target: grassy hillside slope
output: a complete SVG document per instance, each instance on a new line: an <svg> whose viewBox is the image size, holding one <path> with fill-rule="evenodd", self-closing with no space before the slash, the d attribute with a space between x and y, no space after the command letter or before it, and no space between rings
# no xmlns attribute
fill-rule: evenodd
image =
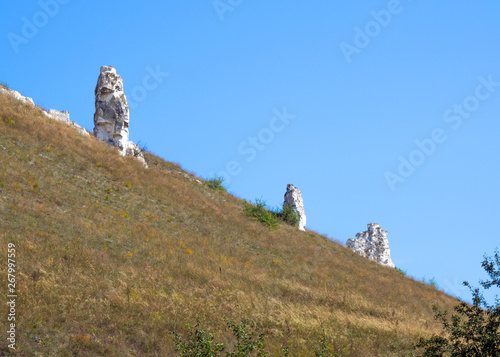
<svg viewBox="0 0 500 357"><path fill-rule="evenodd" d="M17 355L90 356L176 356L172 331L186 332L185 323L194 323L199 316L201 326L214 333L217 341L227 342L226 317L235 320L250 319L262 325L269 355L278 356L282 347L289 346L291 356L311 356L322 336L344 356L410 356L410 345L421 335L427 336L441 329L433 320L432 304L449 309L456 300L431 287L408 278L395 271L362 258L340 245L311 231L303 232L284 224L273 230L245 216L243 201L225 192L213 190L176 165L151 154L146 155L150 168L145 170L136 159L120 157L116 150L90 137L84 137L68 126L45 117L34 107L23 104L0 92L0 243L4 254L0 265L2 294L7 290L6 255L8 242L14 242L18 251L17 293L18 331ZM0 353L7 351L5 339L1 338Z"/></svg>

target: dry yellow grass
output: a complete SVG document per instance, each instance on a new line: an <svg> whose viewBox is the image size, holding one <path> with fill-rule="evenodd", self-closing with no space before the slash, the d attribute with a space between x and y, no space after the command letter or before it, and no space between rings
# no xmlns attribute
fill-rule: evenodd
<svg viewBox="0 0 500 357"><path fill-rule="evenodd" d="M151 167L146 171L136 159L120 157L115 149L78 133L70 127L46 118L37 109L21 104L0 92L0 243L6 252L7 242L14 242L18 248L18 355L70 356L176 356L171 331L185 332L185 325L199 317L202 326L215 334L218 341L226 341L225 317L235 320L247 318L260 323L266 334L267 349L271 356L278 356L282 346L289 345L291 356L311 356L313 347L325 332L331 345L344 356L412 356L411 345L418 337L440 332L440 326L433 321L432 304L449 310L457 301L431 287L406 277L392 269L380 266L313 232L301 232L284 224L274 231L243 214L243 201L228 194L197 183L177 165L150 154L145 155ZM2 290L6 284L6 264L1 263Z"/></svg>

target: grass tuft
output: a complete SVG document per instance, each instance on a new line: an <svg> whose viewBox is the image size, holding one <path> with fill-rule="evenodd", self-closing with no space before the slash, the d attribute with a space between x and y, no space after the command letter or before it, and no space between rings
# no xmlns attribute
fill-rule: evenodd
<svg viewBox="0 0 500 357"><path fill-rule="evenodd" d="M406 276L407 275L407 271L399 268L397 267L395 267L395 271L399 273L403 276Z"/></svg>

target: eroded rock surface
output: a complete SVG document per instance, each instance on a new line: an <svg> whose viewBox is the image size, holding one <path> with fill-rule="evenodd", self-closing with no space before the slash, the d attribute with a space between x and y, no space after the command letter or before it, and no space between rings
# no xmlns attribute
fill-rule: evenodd
<svg viewBox="0 0 500 357"><path fill-rule="evenodd" d="M283 208L287 205L291 206L298 215L299 217L299 230L305 231L306 222L306 218L303 201L301 191L292 184L287 184L287 191L285 194Z"/></svg>
<svg viewBox="0 0 500 357"><path fill-rule="evenodd" d="M395 267L391 259L390 252L389 243L387 238L388 232L381 229L379 225L375 223L370 223L368 226L368 231L358 233L355 239L351 238L346 242L346 246L363 257L373 260L382 265L391 267Z"/></svg>
<svg viewBox="0 0 500 357"><path fill-rule="evenodd" d="M50 109L47 113L43 108L39 107L40 111L49 118L61 121L66 123L74 127L77 131L86 136L90 136L90 134L82 127L75 122L70 121L70 113L67 111L59 111L54 109ZM11 96L20 101L30 105L35 106L34 102L32 98L26 97L16 91L0 86L0 91L6 93Z"/></svg>
<svg viewBox="0 0 500 357"><path fill-rule="evenodd" d="M49 109L48 113L47 114L54 119L68 123L70 123L70 113L67 111L60 111L53 109Z"/></svg>
<svg viewBox="0 0 500 357"><path fill-rule="evenodd" d="M50 109L48 112L42 111L46 116L52 119L64 122L65 123L72 126L79 132L83 135L88 136L90 136L89 132L75 122L70 120L70 113L67 111L59 111L54 109Z"/></svg>
<svg viewBox="0 0 500 357"><path fill-rule="evenodd" d="M119 149L121 155L127 155L134 156L147 166L142 152L138 146L129 140L129 109L123 89L123 81L120 75L117 74L115 68L111 66L104 66L100 68L100 73L95 90L94 136L99 139Z"/></svg>
<svg viewBox="0 0 500 357"><path fill-rule="evenodd" d="M129 124L129 109L125 95L123 91L123 79L116 73L116 69L110 66L103 66L100 71L100 75L95 90L95 96L94 133L95 137L111 145L118 147L124 156L128 142L129 134L128 128Z"/></svg>
<svg viewBox="0 0 500 357"><path fill-rule="evenodd" d="M0 91L4 92L10 95L16 99L23 102L34 106L35 105L33 99L28 97L23 96L23 95L16 91L11 89L6 88L0 85Z"/></svg>

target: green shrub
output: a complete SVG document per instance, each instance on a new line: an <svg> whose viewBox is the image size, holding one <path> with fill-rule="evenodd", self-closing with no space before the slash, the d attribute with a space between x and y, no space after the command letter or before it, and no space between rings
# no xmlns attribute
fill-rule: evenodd
<svg viewBox="0 0 500 357"><path fill-rule="evenodd" d="M0 86L6 89L10 89L9 88L8 84L2 81L0 82Z"/></svg>
<svg viewBox="0 0 500 357"><path fill-rule="evenodd" d="M427 284L435 288L435 289L439 289L439 287L437 283L437 282L434 277L430 279L427 282Z"/></svg>
<svg viewBox="0 0 500 357"><path fill-rule="evenodd" d="M264 333L258 331L259 327L257 324L250 320L244 320L239 323L234 323L229 320L227 323L228 327L232 332L236 340L235 341L231 352L226 353L226 357L245 357L250 356L263 357L268 355L264 350L265 346L264 337Z"/></svg>
<svg viewBox="0 0 500 357"><path fill-rule="evenodd" d="M434 306L435 318L443 325L443 332L439 335L435 335L428 339L421 338L416 347L423 349L421 356L480 357L500 357L500 300L497 299L493 305L489 305L479 288L472 288L468 282L463 283L469 288L472 294L473 305L461 301L454 309L456 313L449 318L447 313ZM494 257L485 257L482 265L491 280L479 281L483 288L488 289L495 286L500 288L500 253L496 251Z"/></svg>
<svg viewBox="0 0 500 357"><path fill-rule="evenodd" d="M298 214L291 205L284 205L283 209L278 208L272 209L269 208L264 200L256 199L255 204L249 203L245 203L244 212L249 216L256 219L272 228L276 228L280 222L280 220L292 226L298 226L300 219Z"/></svg>
<svg viewBox="0 0 500 357"><path fill-rule="evenodd" d="M267 208L266 202L257 198L255 204L249 203L245 203L244 211L246 215L255 219L265 224L273 229L277 227L279 223L278 214Z"/></svg>
<svg viewBox="0 0 500 357"><path fill-rule="evenodd" d="M216 190L225 191L226 189L224 185L223 186L224 178L220 176L215 176L215 177L208 180L207 181L207 185L212 189Z"/></svg>
<svg viewBox="0 0 500 357"><path fill-rule="evenodd" d="M264 357L268 354L265 352L264 333L258 331L260 327L251 320L244 320L238 323L234 323L228 319L227 326L232 333L234 342L230 350L223 355L221 354L227 347L222 343L214 343L214 338L213 334L207 334L205 330L199 329L199 320L197 319L194 332L189 324L187 325L188 329L188 333L187 340L184 342L181 336L176 332L173 333L177 351L180 357L217 357L221 356L230 357L248 357L252 356L259 357Z"/></svg>
<svg viewBox="0 0 500 357"><path fill-rule="evenodd" d="M179 357L189 357L193 356L206 357L214 357L219 355L225 348L224 344L220 343L213 344L214 337L211 333L206 337L206 331L199 329L199 319L195 326L195 332L189 324L186 325L188 329L188 336L186 341L184 342L181 337L177 332L173 332L177 352L179 352Z"/></svg>
<svg viewBox="0 0 500 357"><path fill-rule="evenodd" d="M421 281L423 283L435 288L435 289L439 289L439 287L435 278L433 278L426 280L426 279L424 276Z"/></svg>
<svg viewBox="0 0 500 357"><path fill-rule="evenodd" d="M283 206L283 210L280 212L280 216L284 222L285 222L293 226L298 226L299 224L300 219L298 214L294 208L290 205L287 204Z"/></svg>

